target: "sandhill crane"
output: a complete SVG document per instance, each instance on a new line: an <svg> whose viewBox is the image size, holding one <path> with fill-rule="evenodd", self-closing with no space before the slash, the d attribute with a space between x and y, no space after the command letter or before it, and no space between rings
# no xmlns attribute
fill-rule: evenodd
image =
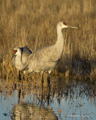
<svg viewBox="0 0 96 120"><path fill-rule="evenodd" d="M49 77L51 76L49 76L51 72L54 68L58 62L59 58L60 59L63 52L64 46L64 40L62 30L64 28L68 28L68 27L72 28L76 28L77 30L77 27L73 27L66 24L65 22L61 21L57 24L57 42L53 45L42 48L38 50L33 54L28 57L28 71L30 72L34 72L32 71L37 72L42 72L42 82L43 80L43 72L46 71L49 73L48 76L48 81L50 84L50 80Z"/></svg>
<svg viewBox="0 0 96 120"><path fill-rule="evenodd" d="M32 51L26 46L22 47L21 48L19 47L15 47L14 49L14 53L15 53L13 58L12 61L13 64L17 70L22 71L26 70L27 66L28 57L31 53L32 55ZM19 73L19 78L20 76L20 71Z"/></svg>

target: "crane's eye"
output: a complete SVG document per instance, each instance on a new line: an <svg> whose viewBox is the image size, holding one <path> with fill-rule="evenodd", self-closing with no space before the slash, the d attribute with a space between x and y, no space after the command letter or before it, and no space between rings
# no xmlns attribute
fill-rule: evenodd
<svg viewBox="0 0 96 120"><path fill-rule="evenodd" d="M63 22L64 25L67 25L67 23Z"/></svg>
<svg viewBox="0 0 96 120"><path fill-rule="evenodd" d="M16 51L18 50L14 50L14 53L18 52Z"/></svg>

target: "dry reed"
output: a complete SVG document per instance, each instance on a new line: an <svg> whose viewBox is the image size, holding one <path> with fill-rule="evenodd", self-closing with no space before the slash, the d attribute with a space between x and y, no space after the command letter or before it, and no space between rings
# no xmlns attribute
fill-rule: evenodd
<svg viewBox="0 0 96 120"><path fill-rule="evenodd" d="M66 72L70 73L69 71L73 72L75 67L75 72L79 69L84 69L84 71L88 70L86 73L93 78L94 78L96 71L96 58L95 60L96 52L96 11L95 0L46 0L48 1L42 0L10 0L4 0L0 2L0 62L1 62L0 66L1 70L0 70L5 77L17 78L18 74L17 70L12 66L12 61L11 63L12 56L12 52L13 48L17 46L20 47L27 45L33 52L40 48L40 47L50 45L55 43L56 39L56 24L61 20L65 20L68 24L79 27L78 28L78 30L74 30L70 29L64 30L64 34L65 42L63 55L59 64L57 70L64 73Z"/></svg>

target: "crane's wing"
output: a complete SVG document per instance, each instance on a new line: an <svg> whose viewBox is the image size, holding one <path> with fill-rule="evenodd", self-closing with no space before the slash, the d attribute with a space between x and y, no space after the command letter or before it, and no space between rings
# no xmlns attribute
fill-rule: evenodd
<svg viewBox="0 0 96 120"><path fill-rule="evenodd" d="M59 61L57 60L61 57L60 56L57 51L54 45L46 47L45 47L36 51L35 53L30 55L29 58L29 60L43 62L52 62Z"/></svg>
<svg viewBox="0 0 96 120"><path fill-rule="evenodd" d="M28 56L32 54L32 51L26 46L21 48L22 53L22 57L21 60L22 58L22 63L25 64L28 60Z"/></svg>

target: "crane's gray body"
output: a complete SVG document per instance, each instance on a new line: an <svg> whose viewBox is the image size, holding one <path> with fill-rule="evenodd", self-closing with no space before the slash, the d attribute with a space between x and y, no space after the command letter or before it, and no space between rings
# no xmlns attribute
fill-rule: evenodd
<svg viewBox="0 0 96 120"><path fill-rule="evenodd" d="M13 65L17 68L15 69L21 70L19 71L24 70L27 68L28 57L31 53L32 55L32 51L26 46L21 48L17 47L13 49L18 51L17 52L14 56L12 60ZM18 54L17 55L17 53L18 53Z"/></svg>
<svg viewBox="0 0 96 120"><path fill-rule="evenodd" d="M46 47L43 48L38 50L33 54L28 57L28 71L30 72L34 72L32 71L37 72L41 72L48 71L50 73L54 67L55 67L58 62L58 61L60 58L62 54L64 47L64 41L63 37L62 30L63 27L62 22L59 22L57 25L57 42L53 45Z"/></svg>

